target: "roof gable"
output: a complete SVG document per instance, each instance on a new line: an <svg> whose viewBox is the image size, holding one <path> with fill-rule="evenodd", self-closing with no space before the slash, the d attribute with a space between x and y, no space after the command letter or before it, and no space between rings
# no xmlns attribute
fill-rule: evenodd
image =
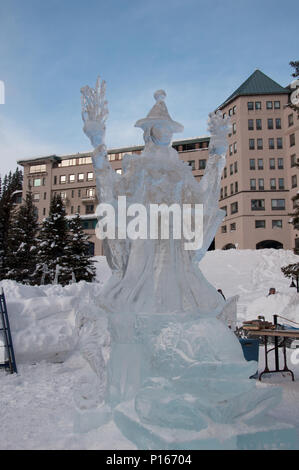
<svg viewBox="0 0 299 470"><path fill-rule="evenodd" d="M242 83L240 87L236 89L234 93L229 96L226 101L219 106L220 109L239 96L258 95L281 94L288 94L289 90L283 87L262 72L257 69L246 81Z"/></svg>

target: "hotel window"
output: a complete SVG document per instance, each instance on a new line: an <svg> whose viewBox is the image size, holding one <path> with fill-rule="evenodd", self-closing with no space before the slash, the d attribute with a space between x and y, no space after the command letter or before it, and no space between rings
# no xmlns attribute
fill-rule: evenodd
<svg viewBox="0 0 299 470"><path fill-rule="evenodd" d="M265 228L266 226L266 221L264 220L256 220L255 223L255 228Z"/></svg>
<svg viewBox="0 0 299 470"><path fill-rule="evenodd" d="M60 195L62 200L65 200L66 198L66 192L61 192Z"/></svg>
<svg viewBox="0 0 299 470"><path fill-rule="evenodd" d="M273 109L273 102L271 101L267 101L266 104L266 108L269 109Z"/></svg>
<svg viewBox="0 0 299 470"><path fill-rule="evenodd" d="M255 159L251 159L249 160L250 166L250 170L255 170Z"/></svg>
<svg viewBox="0 0 299 470"><path fill-rule="evenodd" d="M65 175L61 175L60 178L60 184L65 184L66 182L66 176Z"/></svg>
<svg viewBox="0 0 299 470"><path fill-rule="evenodd" d="M297 186L297 175L293 175L291 179L292 179L292 188L298 187Z"/></svg>
<svg viewBox="0 0 299 470"><path fill-rule="evenodd" d="M275 148L274 143L274 138L269 138L269 149L274 149Z"/></svg>
<svg viewBox="0 0 299 470"><path fill-rule="evenodd" d="M238 182L235 182L235 193L239 192L238 191Z"/></svg>
<svg viewBox="0 0 299 470"><path fill-rule="evenodd" d="M224 207L219 208L225 212L225 218L227 215L227 206L222 206Z"/></svg>
<svg viewBox="0 0 299 470"><path fill-rule="evenodd" d="M43 208L43 215L46 215L46 208Z"/></svg>
<svg viewBox="0 0 299 470"><path fill-rule="evenodd" d="M274 101L274 109L280 109L280 101Z"/></svg>
<svg viewBox="0 0 299 470"><path fill-rule="evenodd" d="M263 199L253 199L255 200L251 200L251 210L265 210L265 200Z"/></svg>
<svg viewBox="0 0 299 470"><path fill-rule="evenodd" d="M229 116L233 115L232 114L232 109L233 108L229 109Z"/></svg>
<svg viewBox="0 0 299 470"><path fill-rule="evenodd" d="M236 223L232 223L231 225L230 223L230 231L235 231L236 229Z"/></svg>
<svg viewBox="0 0 299 470"><path fill-rule="evenodd" d="M71 197L74 198L74 190L72 190L71 193Z"/></svg>
<svg viewBox="0 0 299 470"><path fill-rule="evenodd" d="M259 170L263 170L264 166L263 163L263 159L258 159L258 168Z"/></svg>
<svg viewBox="0 0 299 470"><path fill-rule="evenodd" d="M236 105L234 105L233 108L233 114L237 113L236 112Z"/></svg>
<svg viewBox="0 0 299 470"><path fill-rule="evenodd" d="M78 181L84 181L84 173L79 173L78 176Z"/></svg>
<svg viewBox="0 0 299 470"><path fill-rule="evenodd" d="M282 228L282 220L272 220L272 228Z"/></svg>
<svg viewBox="0 0 299 470"><path fill-rule="evenodd" d="M278 158L278 169L283 169L284 168L283 159L284 158Z"/></svg>
<svg viewBox="0 0 299 470"><path fill-rule="evenodd" d="M191 166L192 170L195 170L195 161L193 160L189 161L188 160L188 165Z"/></svg>
<svg viewBox="0 0 299 470"><path fill-rule="evenodd" d="M92 198L90 197L94 197L94 189L92 188L88 189L86 191L86 196Z"/></svg>
<svg viewBox="0 0 299 470"><path fill-rule="evenodd" d="M33 185L34 187L38 187L41 186L41 181L43 180L39 179L36 179L36 177L33 181Z"/></svg>
<svg viewBox="0 0 299 470"><path fill-rule="evenodd" d="M258 181L258 187L260 191L263 191L264 189L264 180L263 178L259 178Z"/></svg>
<svg viewBox="0 0 299 470"><path fill-rule="evenodd" d="M75 213L74 212L74 206L71 206L71 214Z"/></svg>
<svg viewBox="0 0 299 470"><path fill-rule="evenodd" d="M223 196L223 188L221 188L220 193L220 197L222 200Z"/></svg>
<svg viewBox="0 0 299 470"><path fill-rule="evenodd" d="M233 175L233 164L230 164L230 175Z"/></svg>
<svg viewBox="0 0 299 470"><path fill-rule="evenodd" d="M256 130L262 130L262 120L260 119L256 119Z"/></svg>
<svg viewBox="0 0 299 470"><path fill-rule="evenodd" d="M81 197L81 190L79 188L78 193L78 197Z"/></svg>
<svg viewBox="0 0 299 470"><path fill-rule="evenodd" d="M275 169L275 160L274 158L270 158L269 161L269 168L271 169Z"/></svg>
<svg viewBox="0 0 299 470"><path fill-rule="evenodd" d="M281 129L281 119L280 118L276 118L275 120L276 124L276 129Z"/></svg>
<svg viewBox="0 0 299 470"><path fill-rule="evenodd" d="M277 138L277 149L282 149L283 147L283 143L282 138Z"/></svg>
<svg viewBox="0 0 299 470"><path fill-rule="evenodd" d="M256 190L256 179L250 179L250 190Z"/></svg>
<svg viewBox="0 0 299 470"><path fill-rule="evenodd" d="M254 130L254 121L253 119L249 119L248 122L248 130Z"/></svg>
<svg viewBox="0 0 299 470"><path fill-rule="evenodd" d="M290 156L291 160L291 167L297 166L296 165L296 155L294 154Z"/></svg>
<svg viewBox="0 0 299 470"><path fill-rule="evenodd" d="M295 145L295 134L291 134L289 137L290 141L290 147Z"/></svg>
<svg viewBox="0 0 299 470"><path fill-rule="evenodd" d="M206 161L204 158L203 160L199 160L199 170L204 170L206 167Z"/></svg>
<svg viewBox="0 0 299 470"><path fill-rule="evenodd" d="M238 167L237 162L238 161L234 162L234 172L237 173L238 171Z"/></svg>
<svg viewBox="0 0 299 470"><path fill-rule="evenodd" d="M294 121L293 114L289 114L291 115L288 115L288 125L289 127L293 125L294 123Z"/></svg>
<svg viewBox="0 0 299 470"><path fill-rule="evenodd" d="M272 210L285 210L285 199L272 199L271 202L271 206Z"/></svg>
<svg viewBox="0 0 299 470"><path fill-rule="evenodd" d="M80 214L81 208L79 204L77 208L77 213Z"/></svg>
<svg viewBox="0 0 299 470"><path fill-rule="evenodd" d="M44 200L46 200L47 194L48 193L44 192L44 197L43 195Z"/></svg>
<svg viewBox="0 0 299 470"><path fill-rule="evenodd" d="M88 181L93 180L94 175L93 172L88 172L87 175L87 179Z"/></svg>
<svg viewBox="0 0 299 470"><path fill-rule="evenodd" d="M227 188L225 185L224 190L224 197L227 197Z"/></svg>
<svg viewBox="0 0 299 470"><path fill-rule="evenodd" d="M236 134L236 123L233 123L232 128L233 135L234 134Z"/></svg>
<svg viewBox="0 0 299 470"><path fill-rule="evenodd" d="M272 190L276 190L276 180L275 178L271 178L270 181L270 189Z"/></svg>
<svg viewBox="0 0 299 470"><path fill-rule="evenodd" d="M46 165L44 164L42 165L38 165L30 166L29 173L35 173L46 172Z"/></svg>
<svg viewBox="0 0 299 470"><path fill-rule="evenodd" d="M231 214L237 213L238 211L238 202L235 202L231 204Z"/></svg>
<svg viewBox="0 0 299 470"><path fill-rule="evenodd" d="M83 157L79 158L79 165L85 164L89 164L92 163L92 158L90 157Z"/></svg>
<svg viewBox="0 0 299 470"><path fill-rule="evenodd" d="M72 174L70 175L69 176L69 182L71 183L75 182L75 176L76 175Z"/></svg>
<svg viewBox="0 0 299 470"><path fill-rule="evenodd" d="M285 189L284 182L284 178L278 178L278 188L279 190L283 190Z"/></svg>
<svg viewBox="0 0 299 470"><path fill-rule="evenodd" d="M247 103L248 109L249 110L253 110L254 108L254 103L253 102L249 102Z"/></svg>
<svg viewBox="0 0 299 470"><path fill-rule="evenodd" d="M226 117L226 113L223 113L223 119Z"/></svg>
<svg viewBox="0 0 299 470"><path fill-rule="evenodd" d="M86 205L86 214L93 214L94 212L94 205Z"/></svg>
<svg viewBox="0 0 299 470"><path fill-rule="evenodd" d="M225 167L224 170L224 178L228 177L227 176L227 167Z"/></svg>
<svg viewBox="0 0 299 470"><path fill-rule="evenodd" d="M253 139L249 139L249 150L254 150L255 148L255 140Z"/></svg>
<svg viewBox="0 0 299 470"><path fill-rule="evenodd" d="M263 139L259 138L257 140L257 149L259 150L263 149Z"/></svg>
<svg viewBox="0 0 299 470"><path fill-rule="evenodd" d="M57 183L57 176L54 176L54 183L52 184L56 185Z"/></svg>
<svg viewBox="0 0 299 470"><path fill-rule="evenodd" d="M273 128L273 120L274 119L270 118L267 120L268 124L268 129L272 130Z"/></svg>
<svg viewBox="0 0 299 470"><path fill-rule="evenodd" d="M231 183L230 186L230 194L232 195L234 192L233 183Z"/></svg>
<svg viewBox="0 0 299 470"><path fill-rule="evenodd" d="M227 227L226 226L222 226L221 229L221 233L227 233Z"/></svg>
<svg viewBox="0 0 299 470"><path fill-rule="evenodd" d="M34 193L33 196L33 200L35 201L39 201L40 199L40 194L38 193Z"/></svg>
<svg viewBox="0 0 299 470"><path fill-rule="evenodd" d="M229 147L229 155L232 155L233 151L232 150L232 144L230 144Z"/></svg>
<svg viewBox="0 0 299 470"><path fill-rule="evenodd" d="M256 110L260 110L261 108L261 103L262 102L259 101L255 102L255 108Z"/></svg>

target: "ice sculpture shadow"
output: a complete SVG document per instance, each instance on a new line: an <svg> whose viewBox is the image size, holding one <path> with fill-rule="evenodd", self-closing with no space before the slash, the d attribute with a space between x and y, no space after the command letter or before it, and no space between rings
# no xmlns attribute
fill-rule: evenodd
<svg viewBox="0 0 299 470"><path fill-rule="evenodd" d="M190 166L180 160L177 151L170 146L173 134L183 130L183 126L170 118L165 102L166 93L159 89L154 96L156 102L146 117L134 124L143 130L145 146L141 155L125 155L123 159L123 175L116 174L109 163L104 142L106 120L108 113L105 97L105 83L98 79L95 89L87 87L82 88L82 114L85 132L94 147L93 160L99 202L111 203L117 209L118 196L126 196L128 204L139 203L147 207L151 204L203 204L203 246L196 251L185 251L183 239L104 239L104 251L113 274L98 297L98 316L107 319L107 335L111 343L108 365L101 357L101 347L94 339L97 335L96 319L84 321L93 325L93 334L82 334L83 350L93 369L105 385L98 393L104 405L106 419L108 406L112 418L126 437L140 448L157 449L220 448L244 448L248 445L254 447L272 445L279 447L289 446L284 441L295 442L289 426L279 426L267 416L267 411L280 401L280 391L275 388L256 388L255 382L248 379L256 370L256 363L246 363L238 340L220 318L227 305L223 298L201 273L198 263L207 250L224 216L224 212L218 208L221 174L226 161L227 135L230 129L230 121L219 112L209 115L208 127L210 132L209 156L204 174L199 184L194 178ZM98 425L101 421L100 407L93 411L99 414Z"/></svg>

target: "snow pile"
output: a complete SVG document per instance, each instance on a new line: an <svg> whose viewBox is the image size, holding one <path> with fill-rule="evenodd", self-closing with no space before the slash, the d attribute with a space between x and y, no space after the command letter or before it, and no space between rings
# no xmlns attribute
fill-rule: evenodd
<svg viewBox="0 0 299 470"><path fill-rule="evenodd" d="M103 284L110 275L109 269L104 258L100 258L98 265L98 282L88 283L84 281L64 287L57 285L33 286L25 286L9 280L0 282L0 286L4 289L9 317L17 363L33 363L45 360L52 362L61 362L75 350L78 340L75 324L75 320L78 309L84 311L89 309L90 305L97 296Z"/></svg>

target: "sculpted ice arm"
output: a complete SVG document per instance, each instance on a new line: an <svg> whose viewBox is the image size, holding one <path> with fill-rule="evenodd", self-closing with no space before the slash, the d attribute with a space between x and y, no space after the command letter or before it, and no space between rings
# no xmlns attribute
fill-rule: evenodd
<svg viewBox="0 0 299 470"><path fill-rule="evenodd" d="M219 209L219 199L221 179L222 172L226 162L227 140L227 136L230 131L231 126L229 118L223 118L221 111L215 113L210 113L208 123L208 129L211 135L209 146L209 156L204 175L199 184L200 188L201 201L203 204L204 227L203 225L203 247L196 253L195 260L199 261L202 257L209 247L224 216L224 212Z"/></svg>
<svg viewBox="0 0 299 470"><path fill-rule="evenodd" d="M84 124L83 131L90 140L94 150L92 158L94 170L96 175L98 196L99 202L108 202L114 199L113 189L116 175L108 161L107 156L107 151L105 143L106 120L108 116L107 102L105 99L105 93L106 85L104 79L102 82L99 76L94 89L87 86L81 88L82 100L82 117Z"/></svg>

